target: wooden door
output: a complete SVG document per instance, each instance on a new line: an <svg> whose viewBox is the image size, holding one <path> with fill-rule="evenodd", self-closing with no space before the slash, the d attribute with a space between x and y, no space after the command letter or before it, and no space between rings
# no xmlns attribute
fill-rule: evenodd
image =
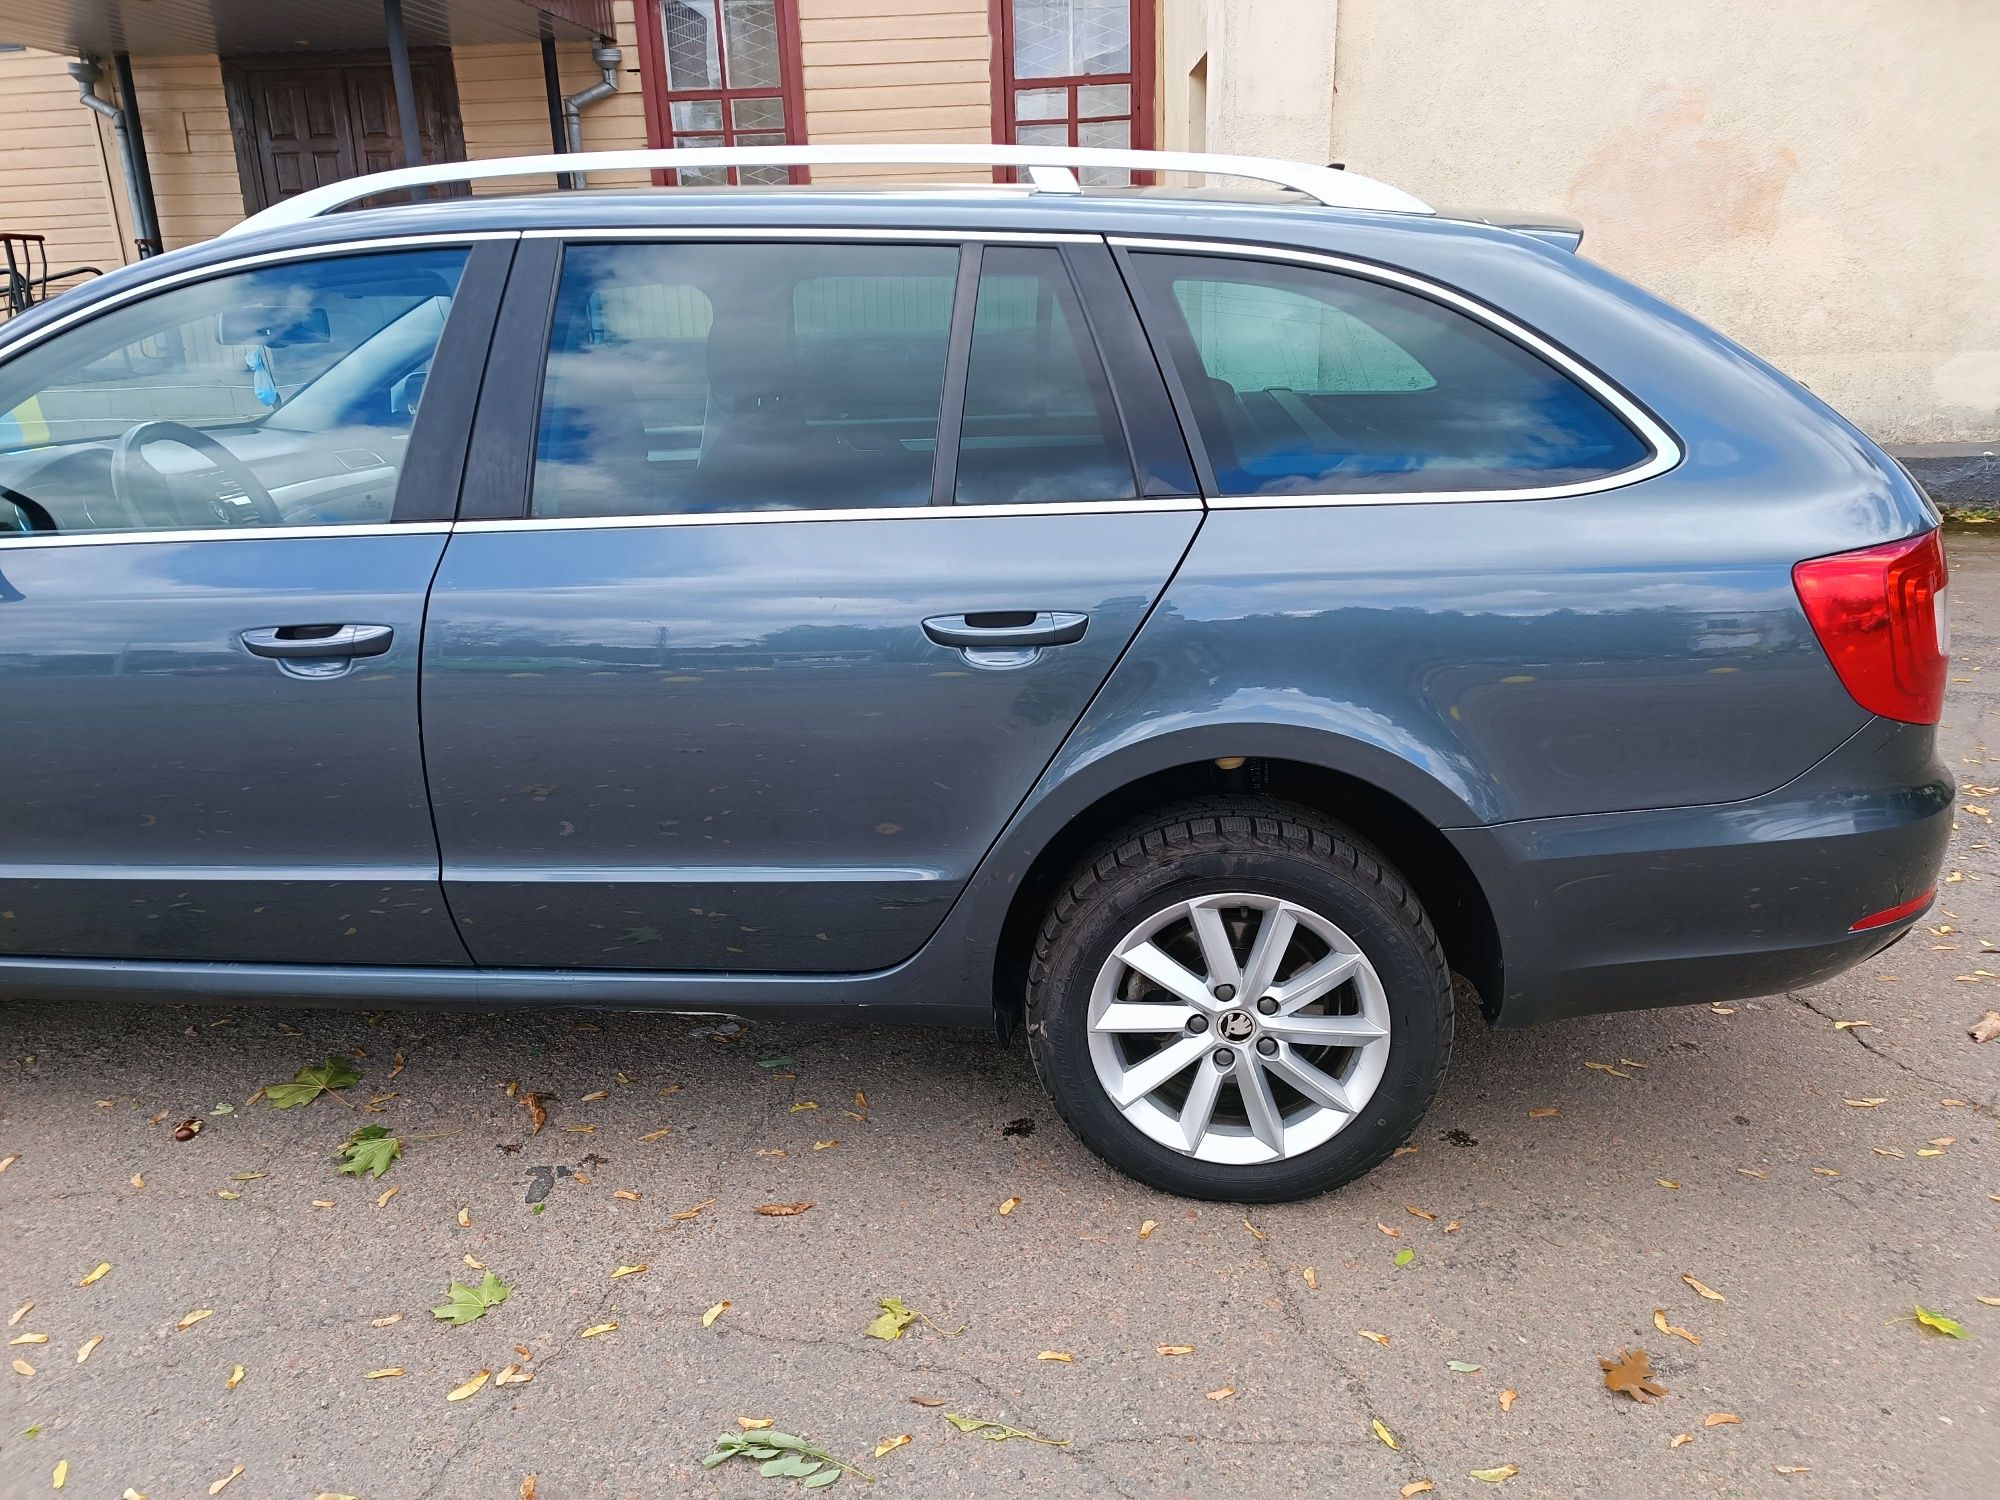
<svg viewBox="0 0 2000 1500"><path fill-rule="evenodd" d="M392 73L384 54L319 54L306 58L225 60L225 79L246 206L253 211L319 185L405 165ZM420 144L425 162L463 160L462 128L448 55L440 51L411 57Z"/></svg>

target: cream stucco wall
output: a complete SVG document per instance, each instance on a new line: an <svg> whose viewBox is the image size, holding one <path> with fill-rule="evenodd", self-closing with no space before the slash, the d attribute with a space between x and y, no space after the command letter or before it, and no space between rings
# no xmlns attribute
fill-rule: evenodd
<svg viewBox="0 0 2000 1500"><path fill-rule="evenodd" d="M1337 0L1333 157L1441 204L1494 204L1571 212L1587 224L1586 253L1687 308L1802 380L1873 434L1890 442L1990 440L2000 431L2000 4L1992 0L1429 0ZM1291 10L1295 0L1218 0L1221 9ZM1332 11L1334 0L1298 0L1299 11Z"/></svg>
<svg viewBox="0 0 2000 1500"><path fill-rule="evenodd" d="M1158 98L1161 148L1272 156L1320 163L1331 159L1337 0L1158 0L1160 79Z"/></svg>

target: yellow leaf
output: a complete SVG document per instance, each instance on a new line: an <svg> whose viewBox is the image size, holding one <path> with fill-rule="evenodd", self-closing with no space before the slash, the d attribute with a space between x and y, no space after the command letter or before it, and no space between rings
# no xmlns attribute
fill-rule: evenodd
<svg viewBox="0 0 2000 1500"><path fill-rule="evenodd" d="M642 1195L634 1191L620 1189L613 1192L612 1196L616 1199L623 1201L636 1202L642 1201Z"/></svg>
<svg viewBox="0 0 2000 1500"><path fill-rule="evenodd" d="M79 1349L76 1356L76 1363L80 1365L87 1361L104 1340L104 1335L96 1335L87 1340Z"/></svg>
<svg viewBox="0 0 2000 1500"><path fill-rule="evenodd" d="M1708 1415L1704 1420L1704 1426L1711 1428L1723 1425L1741 1425L1741 1418L1733 1413L1721 1412L1715 1412Z"/></svg>
<svg viewBox="0 0 2000 1500"><path fill-rule="evenodd" d="M31 1377L36 1373L35 1368L26 1361L17 1357L12 1360L11 1367L16 1373L24 1377Z"/></svg>
<svg viewBox="0 0 2000 1500"><path fill-rule="evenodd" d="M582 1096L581 1102L597 1102L609 1098L609 1090L597 1090Z"/></svg>
<svg viewBox="0 0 2000 1500"><path fill-rule="evenodd" d="M1071 1353L1059 1351L1046 1350L1039 1353L1036 1357L1038 1361L1074 1363L1074 1357Z"/></svg>
<svg viewBox="0 0 2000 1500"><path fill-rule="evenodd" d="M2000 1297L1988 1296L1981 1295L1976 1297L1977 1301L1984 1305L1995 1307L2000 1307Z"/></svg>
<svg viewBox="0 0 2000 1500"><path fill-rule="evenodd" d="M1363 1329L1357 1331L1360 1337L1374 1342L1383 1347L1388 1347L1391 1341L1388 1335Z"/></svg>
<svg viewBox="0 0 2000 1500"><path fill-rule="evenodd" d="M1427 1478L1423 1478L1402 1486L1399 1493L1403 1500L1410 1500L1413 1496L1434 1491L1434 1484Z"/></svg>
<svg viewBox="0 0 2000 1500"><path fill-rule="evenodd" d="M1302 1270L1302 1278L1308 1287L1316 1290L1319 1285L1315 1267L1307 1266Z"/></svg>
<svg viewBox="0 0 2000 1500"><path fill-rule="evenodd" d="M634 1265L621 1265L612 1272L610 1279L618 1279L633 1275L642 1274L649 1269L649 1264L645 1263Z"/></svg>
<svg viewBox="0 0 2000 1500"><path fill-rule="evenodd" d="M733 1305L729 1300L723 1300L709 1307L702 1316L702 1325L706 1328L711 1326L721 1314Z"/></svg>
<svg viewBox="0 0 2000 1500"><path fill-rule="evenodd" d="M533 1382L534 1372L523 1369L521 1365L511 1363L493 1378L495 1387Z"/></svg>
<svg viewBox="0 0 2000 1500"><path fill-rule="evenodd" d="M873 1455L879 1458L912 1441L912 1434L904 1433L884 1438L873 1448Z"/></svg>
<svg viewBox="0 0 2000 1500"><path fill-rule="evenodd" d="M1138 1231L1138 1239L1142 1241L1147 1240L1154 1233L1159 1224L1155 1220L1148 1219L1143 1221Z"/></svg>
<svg viewBox="0 0 2000 1500"><path fill-rule="evenodd" d="M216 1197L229 1201L235 1201L240 1199L242 1195L238 1192L231 1190L217 1190Z"/></svg>
<svg viewBox="0 0 2000 1500"><path fill-rule="evenodd" d="M112 1268L111 1263L101 1263L77 1284L81 1287L87 1287L94 1284L110 1272Z"/></svg>
<svg viewBox="0 0 2000 1500"><path fill-rule="evenodd" d="M365 1372L363 1378L369 1380L403 1377L407 1372L404 1366L394 1366L375 1369Z"/></svg>
<svg viewBox="0 0 2000 1500"><path fill-rule="evenodd" d="M1921 1158L1933 1158L1946 1154L1941 1148L1926 1147L1917 1149L1916 1155Z"/></svg>
<svg viewBox="0 0 2000 1500"><path fill-rule="evenodd" d="M375 1200L375 1207L379 1209L384 1208L400 1191L400 1187L390 1187Z"/></svg>
<svg viewBox="0 0 2000 1500"><path fill-rule="evenodd" d="M52 1488L59 1490L65 1486L69 1468L69 1463L67 1459L57 1462L52 1475Z"/></svg>
<svg viewBox="0 0 2000 1500"><path fill-rule="evenodd" d="M1377 1221L1376 1228L1387 1237L1402 1238L1402 1230Z"/></svg>
<svg viewBox="0 0 2000 1500"><path fill-rule="evenodd" d="M245 1472L245 1466L237 1463L230 1472L210 1485L207 1492L211 1497L219 1494L237 1478Z"/></svg>
<svg viewBox="0 0 2000 1500"><path fill-rule="evenodd" d="M1379 1418L1371 1420L1371 1430L1378 1440L1391 1449L1396 1450L1400 1448L1400 1442Z"/></svg>
<svg viewBox="0 0 2000 1500"><path fill-rule="evenodd" d="M1490 1483L1501 1483L1519 1473L1518 1466L1510 1463L1502 1466L1470 1471L1470 1477Z"/></svg>
<svg viewBox="0 0 2000 1500"><path fill-rule="evenodd" d="M1510 1388L1499 1392L1498 1403L1503 1413L1510 1411L1511 1407L1518 1398L1518 1391Z"/></svg>
<svg viewBox="0 0 2000 1500"><path fill-rule="evenodd" d="M1676 1448L1693 1441L1693 1433L1679 1433L1670 1439L1669 1448Z"/></svg>
<svg viewBox="0 0 2000 1500"><path fill-rule="evenodd" d="M580 1337L588 1339L617 1330L619 1326L617 1322L609 1322L601 1324L594 1325L582 1331Z"/></svg>
<svg viewBox="0 0 2000 1500"><path fill-rule="evenodd" d="M1739 1174L1758 1180L1767 1180L1767 1173L1761 1170L1740 1167L1736 1169Z"/></svg>
<svg viewBox="0 0 2000 1500"><path fill-rule="evenodd" d="M1023 1201L1019 1196L1007 1198L998 1208L998 1214L1003 1217L1010 1215Z"/></svg>
<svg viewBox="0 0 2000 1500"><path fill-rule="evenodd" d="M695 1218L709 1207L713 1206L715 1199L709 1199L701 1202L687 1209L668 1214L668 1219L676 1221L690 1220Z"/></svg>
<svg viewBox="0 0 2000 1500"><path fill-rule="evenodd" d="M1832 1023L1837 1031L1844 1031L1859 1028L1872 1027L1873 1022L1865 1020L1837 1020Z"/></svg>
<svg viewBox="0 0 2000 1500"><path fill-rule="evenodd" d="M0 1173L4 1173L9 1168L21 1159L19 1154L15 1153L0 1159Z"/></svg>
<svg viewBox="0 0 2000 1500"><path fill-rule="evenodd" d="M1690 1274L1683 1274L1683 1281L1705 1299L1718 1302L1726 1302L1726 1297L1705 1284Z"/></svg>
<svg viewBox="0 0 2000 1500"><path fill-rule="evenodd" d="M1661 1177L1656 1179L1656 1183L1661 1187L1667 1189L1675 1190L1679 1189L1681 1185L1679 1181Z"/></svg>
<svg viewBox="0 0 2000 1500"><path fill-rule="evenodd" d="M791 1105L789 1112L796 1113L816 1110L820 1107L817 1101L800 1101Z"/></svg>
<svg viewBox="0 0 2000 1500"><path fill-rule="evenodd" d="M241 1384L246 1375L246 1371L244 1366L237 1364L233 1368L225 1383L225 1390L233 1390Z"/></svg>
<svg viewBox="0 0 2000 1500"><path fill-rule="evenodd" d="M1161 1356L1180 1356L1192 1354L1195 1346L1186 1345L1162 1344L1156 1346L1156 1353Z"/></svg>
<svg viewBox="0 0 2000 1500"><path fill-rule="evenodd" d="M1775 1472L1782 1474L1800 1474L1810 1472L1810 1466L1802 1465L1775 1465Z"/></svg>
<svg viewBox="0 0 2000 1500"><path fill-rule="evenodd" d="M213 1309L204 1308L195 1310L184 1316L176 1325L177 1331L184 1331L199 1322L213 1315Z"/></svg>
<svg viewBox="0 0 2000 1500"><path fill-rule="evenodd" d="M371 1320L371 1326L379 1328L390 1326L401 1320L404 1315L400 1312Z"/></svg>
<svg viewBox="0 0 2000 1500"><path fill-rule="evenodd" d="M1243 1226L1257 1242L1264 1242L1267 1238L1266 1233L1248 1220L1243 1219Z"/></svg>
<svg viewBox="0 0 2000 1500"><path fill-rule="evenodd" d="M738 1426L743 1429L752 1431L768 1429L774 1425L774 1419L766 1417L758 1418L739 1416L735 1419Z"/></svg>
<svg viewBox="0 0 2000 1500"><path fill-rule="evenodd" d="M1219 1402L1232 1398L1236 1393L1236 1388L1226 1386L1205 1392L1206 1399L1215 1402Z"/></svg>
<svg viewBox="0 0 2000 1500"><path fill-rule="evenodd" d="M573 1124L562 1127L566 1133L595 1133L597 1127L593 1122L584 1124Z"/></svg>
<svg viewBox="0 0 2000 1500"><path fill-rule="evenodd" d="M457 1221L461 1228L470 1228L472 1223L469 1208L463 1207L457 1213Z"/></svg>
<svg viewBox="0 0 2000 1500"><path fill-rule="evenodd" d="M1888 1101L1883 1097L1866 1097L1858 1099L1844 1098L1843 1103L1850 1107L1859 1108L1875 1108Z"/></svg>
<svg viewBox="0 0 2000 1500"><path fill-rule="evenodd" d="M32 1299L23 1303L10 1317L7 1321L7 1326L12 1327L17 1325L35 1305Z"/></svg>
<svg viewBox="0 0 2000 1500"><path fill-rule="evenodd" d="M1700 1345L1701 1339L1686 1328L1668 1323L1664 1310L1656 1309L1653 1316L1654 1325L1661 1333L1679 1337L1694 1345Z"/></svg>
<svg viewBox="0 0 2000 1500"><path fill-rule="evenodd" d="M840 1142L836 1139L814 1140L812 1150L816 1152L836 1148Z"/></svg>
<svg viewBox="0 0 2000 1500"><path fill-rule="evenodd" d="M649 1143L656 1142L672 1132L672 1126L667 1126L645 1134L638 1138L642 1143Z"/></svg>
<svg viewBox="0 0 2000 1500"><path fill-rule="evenodd" d="M44 1344L49 1343L50 1335L43 1333L27 1333L16 1336L8 1342L13 1345Z"/></svg>
<svg viewBox="0 0 2000 1500"><path fill-rule="evenodd" d="M463 1263L473 1269L483 1270L487 1269L486 1264L468 1253L464 1253L461 1258Z"/></svg>
<svg viewBox="0 0 2000 1500"><path fill-rule="evenodd" d="M143 1189L146 1185L145 1179L143 1174L134 1174L130 1179L131 1186L137 1189Z"/></svg>
<svg viewBox="0 0 2000 1500"><path fill-rule="evenodd" d="M1830 1178L1837 1178L1842 1175L1838 1170L1822 1167L1814 1167L1812 1170L1815 1174Z"/></svg>
<svg viewBox="0 0 2000 1500"><path fill-rule="evenodd" d="M488 1381L490 1373L487 1369L481 1369L462 1385L450 1392L445 1399L450 1402L462 1401L477 1393Z"/></svg>

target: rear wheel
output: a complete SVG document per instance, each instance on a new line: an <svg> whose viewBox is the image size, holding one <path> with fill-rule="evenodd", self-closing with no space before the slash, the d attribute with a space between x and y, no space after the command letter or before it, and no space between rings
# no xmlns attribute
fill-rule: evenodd
<svg viewBox="0 0 2000 1500"><path fill-rule="evenodd" d="M1350 832L1304 808L1247 798L1165 811L1118 836L1079 866L1052 906L1039 935L1028 995L1029 1041L1037 1071L1071 1129L1108 1162L1152 1186L1193 1198L1281 1202L1338 1187L1387 1157L1419 1122L1437 1092L1449 1053L1452 1023L1451 985L1439 942L1415 897L1388 863Z"/></svg>

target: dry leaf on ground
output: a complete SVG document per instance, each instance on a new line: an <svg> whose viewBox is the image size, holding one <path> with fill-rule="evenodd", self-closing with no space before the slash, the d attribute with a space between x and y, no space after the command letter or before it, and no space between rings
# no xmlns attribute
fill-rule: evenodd
<svg viewBox="0 0 2000 1500"><path fill-rule="evenodd" d="M1663 1309L1656 1309L1654 1313L1654 1323L1657 1329L1664 1334L1679 1337L1694 1345L1698 1345L1702 1342L1699 1337L1684 1327L1670 1324Z"/></svg>
<svg viewBox="0 0 2000 1500"><path fill-rule="evenodd" d="M795 1216L806 1212L816 1206L811 1202L798 1202L796 1203L769 1203L757 1206L754 1211L758 1216L779 1217Z"/></svg>
<svg viewBox="0 0 2000 1500"><path fill-rule="evenodd" d="M1968 1028L1967 1034L1977 1043L1988 1042L2000 1037L2000 1010L1989 1009Z"/></svg>
<svg viewBox="0 0 2000 1500"><path fill-rule="evenodd" d="M219 1494L238 1477L245 1473L245 1466L237 1463L229 1473L209 1485L207 1493L211 1497Z"/></svg>
<svg viewBox="0 0 2000 1500"><path fill-rule="evenodd" d="M1408 1500L1417 1495L1431 1492L1435 1489L1432 1481L1427 1478L1422 1478L1402 1486L1399 1493L1403 1500Z"/></svg>
<svg viewBox="0 0 2000 1500"><path fill-rule="evenodd" d="M449 1393L446 1398L450 1403L464 1400L475 1394L486 1384L490 1377L490 1371L481 1368L469 1380Z"/></svg>
<svg viewBox="0 0 2000 1500"><path fill-rule="evenodd" d="M1392 1450L1400 1449L1400 1442L1380 1419L1371 1419L1371 1429L1376 1438Z"/></svg>
<svg viewBox="0 0 2000 1500"><path fill-rule="evenodd" d="M1704 1427L1711 1428L1724 1425L1741 1425L1741 1418L1733 1413L1721 1412L1715 1412L1709 1414L1704 1420Z"/></svg>
<svg viewBox="0 0 2000 1500"><path fill-rule="evenodd" d="M733 1305L730 1301L724 1300L710 1306L704 1313L701 1320L704 1328L710 1327L724 1311L728 1310Z"/></svg>
<svg viewBox="0 0 2000 1500"><path fill-rule="evenodd" d="M1518 1398L1518 1390L1508 1388L1499 1393L1498 1403L1503 1413L1510 1411L1511 1407Z"/></svg>
<svg viewBox="0 0 2000 1500"><path fill-rule="evenodd" d="M1626 1394L1636 1401L1644 1402L1668 1395L1668 1390L1655 1379L1650 1369L1649 1356L1643 1349L1622 1350L1617 1360L1599 1359L1600 1366L1604 1373L1604 1384L1609 1391Z"/></svg>
<svg viewBox="0 0 2000 1500"><path fill-rule="evenodd" d="M1019 1197L1009 1197L998 1207L998 1214L1003 1217L1008 1216L1024 1201Z"/></svg>
<svg viewBox="0 0 2000 1500"><path fill-rule="evenodd" d="M1726 1297L1690 1274L1683 1273L1682 1279L1685 1283L1705 1299L1717 1302L1726 1302Z"/></svg>

